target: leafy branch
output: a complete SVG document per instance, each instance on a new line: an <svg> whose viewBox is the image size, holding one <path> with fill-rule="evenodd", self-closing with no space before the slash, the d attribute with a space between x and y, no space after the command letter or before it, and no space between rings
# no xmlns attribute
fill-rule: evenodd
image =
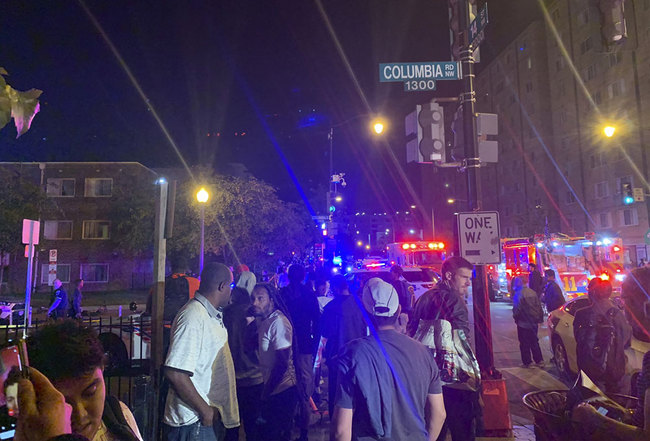
<svg viewBox="0 0 650 441"><path fill-rule="evenodd" d="M40 109L39 97L43 91L36 89L32 89L22 92L14 89L5 81L4 76L8 75L7 71L0 66L0 129L4 128L13 117L17 133L17 138L26 133L29 129L33 119Z"/></svg>

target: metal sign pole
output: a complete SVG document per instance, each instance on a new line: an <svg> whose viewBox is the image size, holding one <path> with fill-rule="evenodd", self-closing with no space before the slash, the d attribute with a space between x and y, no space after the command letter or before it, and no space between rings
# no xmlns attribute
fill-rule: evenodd
<svg viewBox="0 0 650 441"><path fill-rule="evenodd" d="M460 56L462 64L463 90L460 101L463 107L465 154L464 167L467 175L468 207L470 211L477 211L481 209L482 201L480 179L480 163L476 143L475 103L474 80L474 65L473 50L469 40L470 8L468 0L461 0L459 4L459 27L463 32L464 37ZM484 265L476 265L472 289L473 301L476 356L483 372L492 372L494 365L490 309L487 286L487 276Z"/></svg>
<svg viewBox="0 0 650 441"><path fill-rule="evenodd" d="M35 222L31 221L30 224L28 248L28 263L26 284L25 293L25 309L24 318L23 339L27 338L27 332L28 326L31 322L31 294L32 280L33 268L34 246L34 232Z"/></svg>

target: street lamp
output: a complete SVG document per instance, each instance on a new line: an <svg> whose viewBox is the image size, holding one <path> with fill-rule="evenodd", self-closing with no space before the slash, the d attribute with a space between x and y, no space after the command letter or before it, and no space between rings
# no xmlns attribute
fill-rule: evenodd
<svg viewBox="0 0 650 441"><path fill-rule="evenodd" d="M205 224L204 220L205 216L205 205L209 198L209 194L206 189L202 187L196 194L197 201L201 204L201 234L200 251L199 274L199 278L202 273L204 265L204 226Z"/></svg>
<svg viewBox="0 0 650 441"><path fill-rule="evenodd" d="M617 128L611 125L606 125L603 129L603 133L604 133L606 137L611 138L615 133L616 129Z"/></svg>

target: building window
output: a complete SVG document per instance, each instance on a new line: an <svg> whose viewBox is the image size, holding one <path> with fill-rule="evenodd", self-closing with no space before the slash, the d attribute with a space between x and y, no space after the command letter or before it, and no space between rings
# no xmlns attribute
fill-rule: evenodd
<svg viewBox="0 0 650 441"><path fill-rule="evenodd" d="M526 92L531 93L533 89L533 85L531 81L527 82L525 86L526 90Z"/></svg>
<svg viewBox="0 0 650 441"><path fill-rule="evenodd" d="M618 52L614 53L610 53L608 57L609 61L609 66L612 67L618 64L622 61L623 53L621 52Z"/></svg>
<svg viewBox="0 0 650 441"><path fill-rule="evenodd" d="M600 228L610 228L611 226L611 218L610 213L600 213L599 218Z"/></svg>
<svg viewBox="0 0 650 441"><path fill-rule="evenodd" d="M89 220L87 221L83 221L83 230L82 239L100 239L104 240L110 238L110 221Z"/></svg>
<svg viewBox="0 0 650 441"><path fill-rule="evenodd" d="M85 197L110 197L112 194L112 188L113 182L112 178L87 178L85 181Z"/></svg>
<svg viewBox="0 0 650 441"><path fill-rule="evenodd" d="M569 204L575 203L576 201L575 197L572 191L570 189L566 194L566 203Z"/></svg>
<svg viewBox="0 0 650 441"><path fill-rule="evenodd" d="M602 99L600 91L598 91L593 95L593 99L595 103L599 105L600 104L602 103Z"/></svg>
<svg viewBox="0 0 650 441"><path fill-rule="evenodd" d="M70 264L63 264L57 263L56 268L56 278L60 280L61 282L66 283L70 283ZM49 264L41 264L41 284L49 284Z"/></svg>
<svg viewBox="0 0 650 441"><path fill-rule="evenodd" d="M595 64L593 65L592 65L587 68L585 77L586 81L589 81L595 78L597 74L597 68Z"/></svg>
<svg viewBox="0 0 650 441"><path fill-rule="evenodd" d="M613 83L608 86L608 94L610 99L623 95L625 92L625 80L621 78L621 79Z"/></svg>
<svg viewBox="0 0 650 441"><path fill-rule="evenodd" d="M638 216L636 208L628 208L622 210L619 212L620 216L620 220L621 226L631 226L638 225Z"/></svg>
<svg viewBox="0 0 650 441"><path fill-rule="evenodd" d="M44 221L44 238L48 240L55 240L72 239L72 221Z"/></svg>
<svg viewBox="0 0 650 441"><path fill-rule="evenodd" d="M81 271L80 278L84 280L84 283L93 282L108 282L109 272L109 264L94 264L81 264Z"/></svg>
<svg viewBox="0 0 650 441"><path fill-rule="evenodd" d="M592 49L593 45L591 36L590 38L589 36L587 39L581 42L580 47L581 54L585 54L587 52Z"/></svg>
<svg viewBox="0 0 650 441"><path fill-rule="evenodd" d="M620 177L616 179L616 194L622 194L624 184L629 184L633 187L633 180L631 175L626 176Z"/></svg>
<svg viewBox="0 0 650 441"><path fill-rule="evenodd" d="M46 195L53 197L75 197L75 178L47 178L47 184Z"/></svg>
<svg viewBox="0 0 650 441"><path fill-rule="evenodd" d="M601 152L597 152L590 155L590 160L591 168L594 168L599 167L606 164L606 161L604 156Z"/></svg>
<svg viewBox="0 0 650 441"><path fill-rule="evenodd" d="M602 181L597 183L596 183L594 187L595 189L595 197L599 199L604 198L609 196L609 189L608 182L606 181Z"/></svg>

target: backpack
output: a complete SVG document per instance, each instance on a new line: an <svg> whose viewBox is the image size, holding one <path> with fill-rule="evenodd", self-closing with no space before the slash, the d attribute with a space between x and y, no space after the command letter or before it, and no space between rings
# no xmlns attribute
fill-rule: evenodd
<svg viewBox="0 0 650 441"><path fill-rule="evenodd" d="M189 283L185 275L172 275L165 280L165 293L163 319L165 321L173 321L174 317L190 298L190 292Z"/></svg>
<svg viewBox="0 0 650 441"><path fill-rule="evenodd" d="M593 380L618 381L625 373L625 359L622 342L618 342L614 321L615 315L620 311L614 307L609 309L605 315L595 314L591 308L589 319L584 324L580 324L576 332L576 351L578 366Z"/></svg>

